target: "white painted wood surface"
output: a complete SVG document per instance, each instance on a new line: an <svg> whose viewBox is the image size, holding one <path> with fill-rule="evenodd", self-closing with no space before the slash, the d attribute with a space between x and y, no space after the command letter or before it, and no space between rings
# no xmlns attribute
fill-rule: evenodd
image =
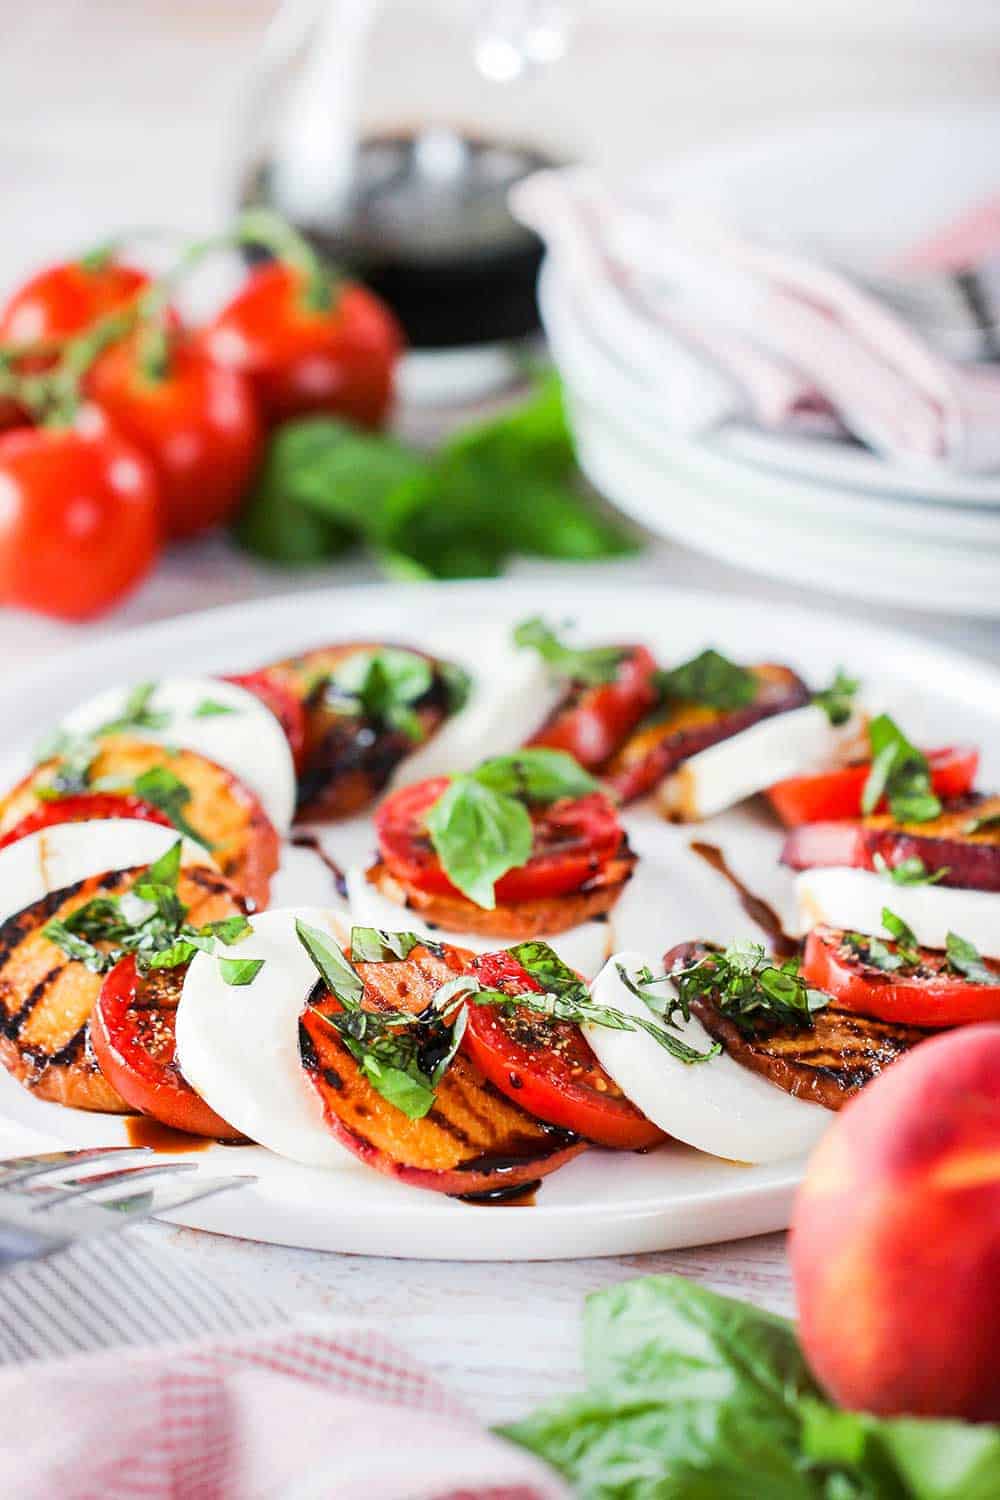
<svg viewBox="0 0 1000 1500"><path fill-rule="evenodd" d="M36 0L9 8L0 58L0 176L4 205L0 284L9 283L40 255L59 254L125 223L172 223L198 229L224 211L220 191L235 145L233 125L239 73L271 7L267 0L210 0L196 5L153 0ZM574 64L520 100L518 118L571 151L617 162L660 155L708 137L810 111L995 97L1000 45L985 25L973 35L881 32L863 40L851 28L785 31L774 22L759 29L687 5L671 26L672 7L642 6L626 23L611 3L591 6L579 32ZM523 1265L453 1265L320 1255L207 1236L164 1226L141 1231L221 1278L242 1280L279 1300L291 1317L331 1316L375 1322L439 1372L489 1420L513 1417L577 1381L581 1306L585 1293L628 1276L675 1270L777 1310L789 1311L790 1296L782 1236L647 1257ZM291 577L254 566L214 541L175 554L141 593L98 631L115 630L194 608L359 577L356 564ZM433 21L412 4L380 35L371 87L373 112L405 114L407 84L397 60L419 49L433 89L441 90L447 50L427 40ZM797 594L662 544L635 563L614 565L624 587L635 576L756 594L761 603ZM4 670L63 649L83 633L47 622L0 614ZM896 614L895 621L992 657L1000 646L1000 626ZM508 103L470 78L447 94L453 112L502 117Z"/></svg>

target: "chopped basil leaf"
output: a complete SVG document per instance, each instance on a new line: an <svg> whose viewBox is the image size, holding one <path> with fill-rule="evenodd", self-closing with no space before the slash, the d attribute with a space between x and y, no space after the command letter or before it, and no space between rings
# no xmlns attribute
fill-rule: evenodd
<svg viewBox="0 0 1000 1500"><path fill-rule="evenodd" d="M907 965L907 961L903 955L892 950L878 937L854 932L845 932L844 937L845 944L864 962L884 972L890 973L895 972Z"/></svg>
<svg viewBox="0 0 1000 1500"><path fill-rule="evenodd" d="M1000 812L996 812L980 817L974 817L963 830L964 835L969 835L1000 827Z"/></svg>
<svg viewBox="0 0 1000 1500"><path fill-rule="evenodd" d="M107 972L126 954L134 954L140 971L177 967L190 961L198 951L212 952L217 938L236 942L251 929L245 917L239 914L197 929L186 925L187 909L176 890L180 868L181 842L179 838L169 850L137 877L132 886L117 895L97 896L60 921L50 921L42 933L68 956L97 973Z"/></svg>
<svg viewBox="0 0 1000 1500"><path fill-rule="evenodd" d="M358 1064L363 1075L381 1096L412 1119L423 1118L434 1104L436 1086L456 1053L465 1026L464 1010L457 1015L451 1025L437 1012L414 1014L362 1009L364 984L337 944L320 931L297 919L296 932L331 994L344 1006L344 1011L328 1014L312 1006L313 1012L337 1034L342 1044Z"/></svg>
<svg viewBox="0 0 1000 1500"><path fill-rule="evenodd" d="M432 689L434 678L433 664L421 654L397 648L385 647L376 650L358 652L350 656L331 673L326 682L326 694L331 705L338 711L353 715L362 715L404 733L413 741L422 740L424 732L414 706Z"/></svg>
<svg viewBox="0 0 1000 1500"><path fill-rule="evenodd" d="M895 884L901 886L933 885L943 880L950 872L949 867L943 867L932 872L928 871L922 859L916 856L907 858L894 865L890 866L880 853L876 852L873 858L875 871Z"/></svg>
<svg viewBox="0 0 1000 1500"><path fill-rule="evenodd" d="M949 967L955 972L979 984L994 986L1000 986L1000 974L987 966L979 952L971 942L950 931L946 939L946 954Z"/></svg>
<svg viewBox="0 0 1000 1500"><path fill-rule="evenodd" d="M131 788L136 795L160 809L169 819L172 825L182 833L209 849L213 846L187 821L185 810L192 797L190 789L176 774L163 765L152 767L135 778Z"/></svg>
<svg viewBox="0 0 1000 1500"><path fill-rule="evenodd" d="M253 928L245 916L239 914L204 925L198 931L200 936L216 938L227 946L234 946L249 936Z"/></svg>
<svg viewBox="0 0 1000 1500"><path fill-rule="evenodd" d="M225 984L236 987L242 987L251 984L265 964L265 960L260 958L233 959L219 956L218 961L220 976Z"/></svg>
<svg viewBox="0 0 1000 1500"><path fill-rule="evenodd" d="M687 701L724 710L732 710L752 704L757 697L758 681L753 673L733 662L714 649L707 649L688 661L670 670L658 672L656 683L664 703L672 700Z"/></svg>
<svg viewBox="0 0 1000 1500"><path fill-rule="evenodd" d="M114 954L103 952L88 940L78 935L68 921L50 920L43 930L43 936L59 948L70 959L81 962L91 973L100 974L107 973L117 960Z"/></svg>
<svg viewBox="0 0 1000 1500"><path fill-rule="evenodd" d="M897 914L887 907L882 907L881 918L883 927L897 943L916 952L918 946L915 934L906 922Z"/></svg>
<svg viewBox="0 0 1000 1500"><path fill-rule="evenodd" d="M887 715L879 715L869 723L869 735L872 757L872 766L862 792L862 810L865 815L871 815L884 797L888 800L891 814L897 822L927 822L938 816L943 808L939 800L933 793L930 769L925 755L908 740L894 720Z"/></svg>
<svg viewBox="0 0 1000 1500"><path fill-rule="evenodd" d="M672 973L680 1003L686 1014L694 1000L706 998L744 1033L752 1034L760 1027L775 1024L806 1029L812 1026L812 1013L830 1004L830 996L809 986L799 973L799 961L794 958L778 965L760 943L731 946L724 951L710 951L693 963Z"/></svg>
<svg viewBox="0 0 1000 1500"><path fill-rule="evenodd" d="M368 927L354 926L351 931L351 953L353 962L379 962L405 959L413 949L425 941L411 932L388 932Z"/></svg>
<svg viewBox="0 0 1000 1500"><path fill-rule="evenodd" d="M298 939L309 955L327 988L347 1009L354 1010L359 1007L364 991L364 984L332 936L296 918L295 928Z"/></svg>
<svg viewBox="0 0 1000 1500"><path fill-rule="evenodd" d="M149 866L144 877L145 883L176 889L181 866L182 846L182 839L177 839L168 850Z"/></svg>
<svg viewBox="0 0 1000 1500"><path fill-rule="evenodd" d="M704 1062L717 1055L721 1048L714 1044L704 1054L692 1048L669 1030L672 1021L654 1001L663 1023L597 1004L585 983L545 942L534 940L515 945L508 950L535 981L544 986L544 992L510 995L497 991L482 991L474 977L467 978L468 991L475 1003L507 1008L522 1008L563 1021L578 1024L586 1023L621 1031L644 1031L678 1061L688 1064ZM626 987L652 1009L651 1001L619 964L619 975Z"/></svg>
<svg viewBox="0 0 1000 1500"><path fill-rule="evenodd" d="M150 705L157 687L156 682L143 682L135 686L126 697L120 716L103 724L93 732L97 738L143 729L157 731L169 725L171 714L167 711L153 710Z"/></svg>
<svg viewBox="0 0 1000 1500"><path fill-rule="evenodd" d="M194 709L193 716L197 718L206 718L238 714L240 710L232 706L210 698L205 698Z"/></svg>
<svg viewBox="0 0 1000 1500"><path fill-rule="evenodd" d="M87 793L90 789L92 764L100 749L92 737L72 734L59 730L46 743L38 747L36 754L38 763L57 760L51 777L46 783L35 786L35 794L41 801L52 801Z"/></svg>
<svg viewBox="0 0 1000 1500"><path fill-rule="evenodd" d="M473 776L463 775L454 778L426 815L427 831L444 870L454 885L476 904L485 909L493 909L496 905L495 884L506 873L527 863L532 851L533 833L531 818L524 804L514 797L493 791Z"/></svg>
<svg viewBox="0 0 1000 1500"><path fill-rule="evenodd" d="M824 709L832 726L838 727L848 722L853 710L853 700L860 687L860 680L849 677L845 674L842 668L838 668L831 684L826 688L818 691L811 696L813 704Z"/></svg>
<svg viewBox="0 0 1000 1500"><path fill-rule="evenodd" d="M556 675L590 687L615 681L621 665L629 653L619 647L575 648L566 645L541 618L536 617L524 621L515 627L513 634L514 644L521 648L534 649Z"/></svg>

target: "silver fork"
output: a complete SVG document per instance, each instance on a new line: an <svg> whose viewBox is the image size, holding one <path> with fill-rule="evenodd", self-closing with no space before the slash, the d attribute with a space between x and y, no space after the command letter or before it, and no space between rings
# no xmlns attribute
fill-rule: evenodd
<svg viewBox="0 0 1000 1500"><path fill-rule="evenodd" d="M0 1273L21 1261L42 1259L80 1241L116 1234L156 1215L182 1208L217 1194L256 1181L253 1176L200 1177L185 1185L169 1185L164 1192L144 1187L150 1179L197 1171L197 1163L168 1161L122 1167L121 1161L150 1154L147 1147L97 1147L59 1151L0 1160ZM86 1172L51 1184L43 1179L84 1168ZM90 1166L107 1168L88 1173Z"/></svg>

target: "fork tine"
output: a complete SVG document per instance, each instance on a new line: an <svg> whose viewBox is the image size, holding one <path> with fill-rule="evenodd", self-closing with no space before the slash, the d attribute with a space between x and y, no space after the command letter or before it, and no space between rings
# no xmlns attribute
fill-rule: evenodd
<svg viewBox="0 0 1000 1500"><path fill-rule="evenodd" d="M176 1210L234 1188L255 1183L259 1179L254 1175L239 1175L227 1178L210 1178L196 1179L190 1191L179 1187L172 1193L168 1192L158 1196L152 1193L137 1194L123 1199L105 1200L98 1204L100 1208L120 1212L123 1217L121 1227L145 1218Z"/></svg>
<svg viewBox="0 0 1000 1500"><path fill-rule="evenodd" d="M59 1206L109 1187L117 1185L128 1186L131 1181L181 1172L197 1171L197 1163L171 1161L121 1169L73 1179L64 1186L60 1185L37 1195L38 1202L31 1201L32 1210L36 1212ZM108 1206L102 1202L100 1206Z"/></svg>
<svg viewBox="0 0 1000 1500"><path fill-rule="evenodd" d="M27 1179L109 1156L123 1157L150 1154L151 1148L142 1146L76 1148L75 1149L11 1158L0 1160L0 1191L9 1186Z"/></svg>

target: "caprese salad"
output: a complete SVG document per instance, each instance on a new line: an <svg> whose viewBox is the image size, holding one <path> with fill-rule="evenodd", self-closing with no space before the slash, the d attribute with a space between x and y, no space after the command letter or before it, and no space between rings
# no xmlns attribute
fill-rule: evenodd
<svg viewBox="0 0 1000 1500"><path fill-rule="evenodd" d="M0 802L0 1062L39 1098L80 1109L145 1114L173 1129L223 1140L249 1140L308 1166L336 1168L358 1161L408 1184L479 1201L520 1193L588 1148L648 1151L668 1138L729 1159L761 1163L805 1153L846 1099L932 1030L995 1016L1000 1008L1000 799L976 791L976 749L919 750L890 716L862 707L858 682L842 673L816 693L787 665L739 665L712 649L665 668L642 643L574 645L543 620L532 618L461 666L416 646L370 642L326 645L237 676L178 676L105 692L67 713L31 768ZM781 860L794 874L799 927L794 950L692 940L661 954L623 947L615 927L625 891L642 901L642 866L628 840L626 804L638 798L676 824L705 820L754 796L788 828ZM273 881L294 826L329 822L328 840L370 809L368 860L351 859L336 903L268 909Z"/></svg>

